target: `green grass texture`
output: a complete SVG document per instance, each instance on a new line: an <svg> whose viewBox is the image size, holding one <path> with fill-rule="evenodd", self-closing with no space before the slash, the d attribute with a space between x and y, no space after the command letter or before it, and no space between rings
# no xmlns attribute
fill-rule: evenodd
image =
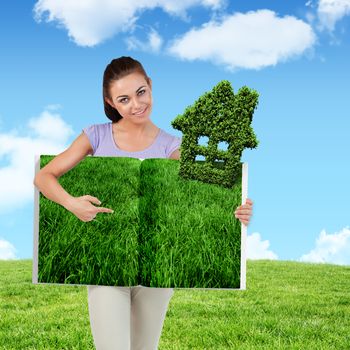
<svg viewBox="0 0 350 350"><path fill-rule="evenodd" d="M169 305L158 350L221 350L225 349L254 350L266 349L297 350L348 350L350 346L350 266L327 265L280 261L247 261L247 291L229 290L176 289ZM0 261L0 349L15 350L94 349L89 320L87 298L87 288L82 286L35 285L31 283L32 260L19 260L17 261Z"/></svg>
<svg viewBox="0 0 350 350"><path fill-rule="evenodd" d="M39 234L38 283L50 283L125 286L141 285L150 287L199 288L240 288L241 240L241 223L234 217L233 210L241 204L241 177L231 189L194 180L186 180L179 176L179 161L168 159L147 159L142 161L138 159L118 157L88 157L59 179L62 186L73 196L91 195L100 199L103 206L114 210L113 214L98 214L95 220L88 222L82 222L62 207L40 195L39 208ZM54 157L41 156L41 168Z"/></svg>

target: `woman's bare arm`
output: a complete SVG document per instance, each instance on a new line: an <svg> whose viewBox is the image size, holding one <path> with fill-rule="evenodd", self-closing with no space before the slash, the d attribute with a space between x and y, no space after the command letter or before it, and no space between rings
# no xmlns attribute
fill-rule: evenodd
<svg viewBox="0 0 350 350"><path fill-rule="evenodd" d="M88 195L80 197L73 197L60 185L57 179L75 166L88 155L92 153L92 149L89 141L86 135L83 133L79 136L78 136L68 149L58 155L37 173L34 179L34 184L45 197L61 205L78 217L81 221L89 221L93 219L98 212L114 212L110 209L99 207L95 207L92 203L99 205L100 201L95 197Z"/></svg>
<svg viewBox="0 0 350 350"><path fill-rule="evenodd" d="M181 160L180 159L180 150L178 149L174 151L169 157L171 159Z"/></svg>
<svg viewBox="0 0 350 350"><path fill-rule="evenodd" d="M71 145L68 149L58 155L37 173L34 180L35 185L45 197L65 207L72 197L66 192L58 182L57 179L75 166L91 152L91 145L86 135L81 134Z"/></svg>

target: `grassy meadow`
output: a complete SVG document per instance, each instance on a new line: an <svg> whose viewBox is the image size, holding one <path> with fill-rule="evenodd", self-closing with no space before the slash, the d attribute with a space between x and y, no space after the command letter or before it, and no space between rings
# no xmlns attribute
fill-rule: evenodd
<svg viewBox="0 0 350 350"><path fill-rule="evenodd" d="M77 284L108 285L138 285L137 277L139 269L138 262L138 229L139 223L138 206L139 200L138 196L140 160L131 158L93 157L88 157L59 179L62 186L73 196L91 195L96 197L102 202L101 206L114 209L114 214L98 214L95 220L86 223L81 221L61 206L47 199L40 193L39 216L39 243L38 282ZM41 168L54 157L52 156L41 156ZM124 171L116 171L116 163L118 167Z"/></svg>
<svg viewBox="0 0 350 350"><path fill-rule="evenodd" d="M179 166L179 161L159 159L150 159L142 161L140 181L140 231L139 236L140 276L139 280L141 285L153 287L210 288L240 288L241 223L233 216L233 210L241 204L241 179L230 189L216 185L190 180L184 180L178 176Z"/></svg>
<svg viewBox="0 0 350 350"><path fill-rule="evenodd" d="M278 261L247 261L247 291L177 289L170 302L159 346L159 350L248 349L296 349L309 350L337 349L346 350L350 349L350 267ZM0 261L0 349L13 350L70 349L94 349L89 323L86 287L77 286L34 285L31 283L32 260L19 260L17 261Z"/></svg>
<svg viewBox="0 0 350 350"><path fill-rule="evenodd" d="M233 210L241 204L241 179L237 179L235 186L230 189L215 185L192 180L185 180L178 176L179 168L179 161L167 159L147 159L142 162L138 159L117 157L89 157L59 179L63 187L74 196L92 195L100 199L103 207L113 208L114 214L98 214L95 220L87 223L81 221L62 207L40 195L38 282L51 283L132 286L141 285L155 287L202 288L240 288L240 247L241 223L234 217ZM52 156L41 156L41 168L50 160Z"/></svg>

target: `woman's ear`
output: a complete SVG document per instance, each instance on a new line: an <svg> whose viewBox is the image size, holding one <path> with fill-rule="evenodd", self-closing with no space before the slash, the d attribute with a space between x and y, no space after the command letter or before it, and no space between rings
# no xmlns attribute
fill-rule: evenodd
<svg viewBox="0 0 350 350"><path fill-rule="evenodd" d="M111 107L115 108L115 107L112 100L111 100L107 97L105 97L105 102L111 106Z"/></svg>

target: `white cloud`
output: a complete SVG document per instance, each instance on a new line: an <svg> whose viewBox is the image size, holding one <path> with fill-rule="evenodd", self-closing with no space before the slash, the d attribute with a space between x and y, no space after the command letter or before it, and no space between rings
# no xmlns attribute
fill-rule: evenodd
<svg viewBox="0 0 350 350"><path fill-rule="evenodd" d="M74 1L66 0L54 1L56 0L38 0L33 9L35 18L39 23L43 18L48 22L56 22L61 27L65 28L68 32L69 37L77 44L83 46L94 46L120 32L130 31L134 26L138 18L144 10L159 7L169 14L178 16L185 17L187 9L194 6L203 6L215 9L219 8L226 2L223 0L185 0L181 1L173 0L125 0L121 1L105 0Z"/></svg>
<svg viewBox="0 0 350 350"><path fill-rule="evenodd" d="M13 210L32 200L34 192L33 185L35 155L44 154L56 154L62 152L66 147L66 143L69 136L73 133L71 127L65 123L59 115L46 110L38 117L28 121L28 131L27 135L19 135L18 130L12 130L6 133L0 131L0 159L4 158L9 161L5 165L0 167L0 191L1 195L0 208L0 213L8 212Z"/></svg>
<svg viewBox="0 0 350 350"><path fill-rule="evenodd" d="M149 45L152 51L159 51L160 47L161 47L163 41L160 35L154 30L152 30L149 34Z"/></svg>
<svg viewBox="0 0 350 350"><path fill-rule="evenodd" d="M269 250L270 243L267 239L263 241L259 233L255 232L250 235L247 236L247 259L257 260L262 259L268 259L273 260L278 259L278 257L273 251Z"/></svg>
<svg viewBox="0 0 350 350"><path fill-rule="evenodd" d="M333 31L335 26L336 22L343 18L345 16L350 14L350 0L320 0L318 4L317 13L319 18L320 24L320 29L328 29L329 31Z"/></svg>
<svg viewBox="0 0 350 350"><path fill-rule="evenodd" d="M67 137L71 135L72 131L71 127L64 122L58 114L54 114L48 111L43 111L39 118L29 120L28 126L39 136L37 137L47 139L57 142L66 141Z"/></svg>
<svg viewBox="0 0 350 350"><path fill-rule="evenodd" d="M133 36L126 39L128 50L139 50L147 52L159 52L163 42L163 40L157 31L153 29L151 29L151 30L148 34L148 41L144 42L140 40Z"/></svg>
<svg viewBox="0 0 350 350"><path fill-rule="evenodd" d="M228 69L233 70L240 68L253 69L259 69L279 63L301 54L314 45L316 38L311 26L303 21L292 16L279 17L271 10L260 10L255 12L239 13L224 17L221 22L211 21L205 24L200 28L191 30L173 42L169 49L169 53L186 60L204 60L225 65Z"/></svg>
<svg viewBox="0 0 350 350"><path fill-rule="evenodd" d="M8 260L17 259L16 254L16 250L14 246L9 242L1 238L0 239L0 260Z"/></svg>
<svg viewBox="0 0 350 350"><path fill-rule="evenodd" d="M304 262L323 263L332 263L342 265L350 265L350 231L349 227L345 227L339 232L332 234L327 234L325 230L322 230L319 236L316 241L315 248L308 253L303 255L299 260Z"/></svg>
<svg viewBox="0 0 350 350"><path fill-rule="evenodd" d="M224 6L226 1L226 0L181 0L182 1L174 0L158 0L154 1L148 1L149 5L149 8L160 7L166 12L173 15L177 16L186 17L186 10L194 6L202 6L210 8L216 10Z"/></svg>

